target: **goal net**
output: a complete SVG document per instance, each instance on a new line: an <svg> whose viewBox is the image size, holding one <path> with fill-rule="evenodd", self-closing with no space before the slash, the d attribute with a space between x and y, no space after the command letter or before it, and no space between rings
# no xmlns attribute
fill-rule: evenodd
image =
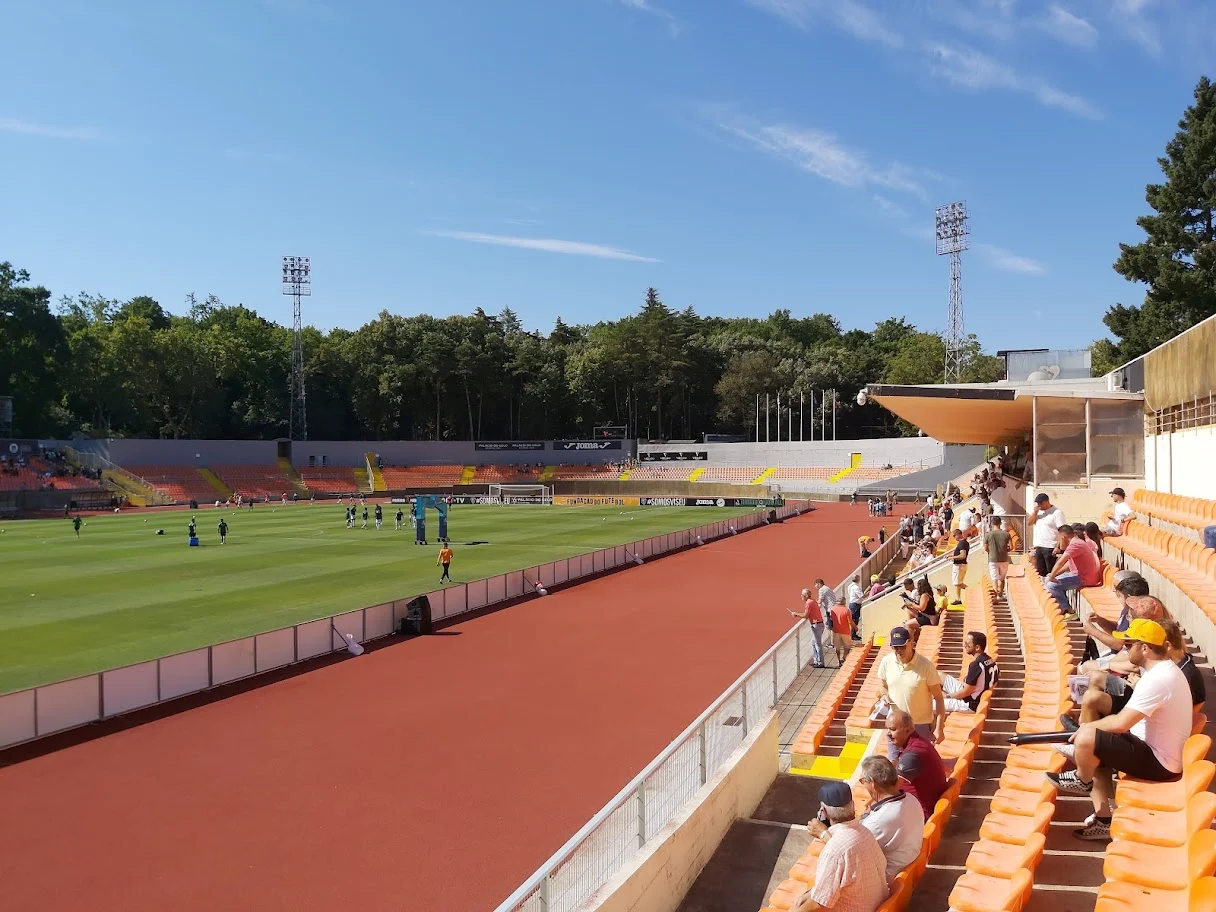
<svg viewBox="0 0 1216 912"><path fill-rule="evenodd" d="M491 503L497 503L505 505L522 504L553 504L553 487L540 484L491 484L488 488L488 497Z"/></svg>

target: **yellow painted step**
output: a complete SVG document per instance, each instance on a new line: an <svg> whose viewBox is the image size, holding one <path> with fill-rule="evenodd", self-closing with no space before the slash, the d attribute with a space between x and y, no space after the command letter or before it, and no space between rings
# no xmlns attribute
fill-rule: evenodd
<svg viewBox="0 0 1216 912"><path fill-rule="evenodd" d="M468 485L473 483L473 479L476 473L476 466L464 466L459 483L462 485Z"/></svg>
<svg viewBox="0 0 1216 912"><path fill-rule="evenodd" d="M857 469L861 467L862 461L862 454L858 453L852 453L849 467L835 474L829 478L829 482L837 482L850 474Z"/></svg>
<svg viewBox="0 0 1216 912"><path fill-rule="evenodd" d="M220 499L227 500L233 493L232 489L213 472L207 468L197 468L196 471L208 484L208 485L220 495Z"/></svg>
<svg viewBox="0 0 1216 912"><path fill-rule="evenodd" d="M368 469L370 473L369 481L373 492L382 492L388 490L382 473L377 464L376 458L374 453L368 452L365 456Z"/></svg>
<svg viewBox="0 0 1216 912"><path fill-rule="evenodd" d="M355 467L353 471L356 483L357 490L362 491L371 491L371 484L366 467Z"/></svg>
<svg viewBox="0 0 1216 912"><path fill-rule="evenodd" d="M690 482L696 482L705 472L705 468L697 468L689 475L688 480Z"/></svg>
<svg viewBox="0 0 1216 912"><path fill-rule="evenodd" d="M618 478L619 481L628 481L631 475L631 470L626 470L621 472Z"/></svg>
<svg viewBox="0 0 1216 912"><path fill-rule="evenodd" d="M304 483L287 457L277 457L277 464L281 472L296 492L302 497L307 497L311 496L311 492Z"/></svg>
<svg viewBox="0 0 1216 912"><path fill-rule="evenodd" d="M868 744L859 742L846 742L839 756L816 756L810 767L795 768L791 766L789 772L793 774L845 781L850 779L865 754Z"/></svg>
<svg viewBox="0 0 1216 912"><path fill-rule="evenodd" d="M537 479L539 483L546 483L551 480L556 469L556 466L545 466Z"/></svg>
<svg viewBox="0 0 1216 912"><path fill-rule="evenodd" d="M761 474L752 480L751 484L763 484L775 473L775 467L771 467L765 469Z"/></svg>

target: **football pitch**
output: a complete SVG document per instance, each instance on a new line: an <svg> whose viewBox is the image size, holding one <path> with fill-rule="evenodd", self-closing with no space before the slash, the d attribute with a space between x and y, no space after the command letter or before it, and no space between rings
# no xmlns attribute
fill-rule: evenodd
<svg viewBox="0 0 1216 912"><path fill-rule="evenodd" d="M395 505L384 504L384 528L346 529L342 505L320 504L259 505L253 510L214 509L90 515L77 538L68 519L0 522L0 693L151 659L332 614L432 591L439 581L436 514L428 512L429 547L414 545L411 526L394 531ZM475 506L457 504L449 513L453 580L463 582L748 513L748 508ZM196 515L201 547L187 547L187 524ZM227 544L220 544L216 527L222 516L229 524Z"/></svg>

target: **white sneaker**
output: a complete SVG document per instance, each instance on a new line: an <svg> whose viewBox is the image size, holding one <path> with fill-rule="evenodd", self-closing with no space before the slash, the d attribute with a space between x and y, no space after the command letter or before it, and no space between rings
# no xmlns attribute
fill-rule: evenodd
<svg viewBox="0 0 1216 912"><path fill-rule="evenodd" d="M1054 750L1071 760L1074 760L1075 749L1074 745L1070 743L1052 745Z"/></svg>

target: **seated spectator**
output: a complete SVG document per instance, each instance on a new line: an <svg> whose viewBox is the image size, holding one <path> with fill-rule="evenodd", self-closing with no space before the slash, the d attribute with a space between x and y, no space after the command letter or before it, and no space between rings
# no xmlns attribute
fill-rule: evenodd
<svg viewBox="0 0 1216 912"><path fill-rule="evenodd" d="M1054 566L1044 579L1045 586L1067 616L1074 613L1068 596L1069 592L1085 587L1100 586L1102 581L1102 573L1099 560L1089 543L1075 536L1072 526L1064 524L1059 527L1058 535L1061 554Z"/></svg>
<svg viewBox="0 0 1216 912"><path fill-rule="evenodd" d="M1113 580L1113 590L1121 607L1120 617L1114 623L1091 611L1083 625L1083 629L1090 639L1085 648L1085 658L1098 661L1099 665L1088 669L1083 661L1080 671L1084 673L1104 667L1115 654L1122 650L1122 641L1113 635L1126 630L1132 619L1128 603L1129 598L1149 596L1149 584L1135 571L1123 570L1117 572ZM1101 657L1105 653L1105 664Z"/></svg>
<svg viewBox="0 0 1216 912"><path fill-rule="evenodd" d="M907 792L915 797L919 803L926 820L930 817L936 804L947 789L947 779L944 764L933 743L922 735L908 713L900 709L893 709L889 714L886 722L889 754L894 747L896 756L893 762Z"/></svg>
<svg viewBox="0 0 1216 912"><path fill-rule="evenodd" d="M883 851L886 861L885 875L888 883L901 871L918 859L922 845L925 819L923 810L916 798L900 788L898 774L893 764L884 757L870 756L861 761L859 781L871 798L871 804L861 818L861 824L873 833Z"/></svg>
<svg viewBox="0 0 1216 912"><path fill-rule="evenodd" d="M885 876L886 858L874 834L857 820L851 790L845 782L828 781L819 789L820 811L816 818L807 824L813 838L824 840L825 844L818 857L814 884L793 903L790 912L815 912L822 909L835 909L844 912L874 912L887 898L888 888Z"/></svg>
<svg viewBox="0 0 1216 912"><path fill-rule="evenodd" d="M1104 535L1119 536L1125 534L1127 526L1137 516L1125 501L1125 492L1120 486L1111 490L1112 506L1101 517Z"/></svg>
<svg viewBox="0 0 1216 912"><path fill-rule="evenodd" d="M916 584L916 603L905 602L904 608L910 618L915 620L922 626L935 626L939 621L938 607L927 577L921 577Z"/></svg>
<svg viewBox="0 0 1216 912"><path fill-rule="evenodd" d="M944 617L949 605L947 594L947 586L944 584L938 584L935 588L936 604L939 617Z"/></svg>
<svg viewBox="0 0 1216 912"><path fill-rule="evenodd" d="M1086 539L1094 548L1095 552L1101 561L1103 550L1103 542L1104 534L1100 529L1097 523L1091 521L1085 524L1084 529L1084 535Z"/></svg>
<svg viewBox="0 0 1216 912"><path fill-rule="evenodd" d="M981 695L994 684L998 673L996 664L986 652L987 638L983 632L973 631L965 635L963 647L965 655L970 656L972 660L962 682L949 675L942 675L942 686L947 712L976 712Z"/></svg>
<svg viewBox="0 0 1216 912"><path fill-rule="evenodd" d="M874 598L881 594L885 588L878 574L872 574L870 580L871 584L869 592L869 597Z"/></svg>
<svg viewBox="0 0 1216 912"><path fill-rule="evenodd" d="M915 587L915 581L909 576L904 579L900 593L905 608L907 608L908 604L917 605L918 599Z"/></svg>
<svg viewBox="0 0 1216 912"><path fill-rule="evenodd" d="M1160 600L1150 595L1127 597L1127 604L1129 615L1129 624L1138 619L1160 622L1170 616ZM1099 660L1095 663L1087 663L1081 668L1082 673L1091 673L1097 670L1104 670L1112 675L1124 678L1138 670L1131 661L1124 647ZM1114 636L1116 641L1123 647L1123 636ZM1110 693L1118 692L1119 688L1111 688Z"/></svg>
<svg viewBox="0 0 1216 912"><path fill-rule="evenodd" d="M1137 618L1123 635L1130 660L1140 671L1141 677L1123 710L1092 722L1084 722L1072 736L1076 771L1046 774L1062 793L1089 795L1093 800L1094 815L1084 827L1073 831L1076 838L1088 840L1109 840L1111 817L1108 802L1115 796L1111 774L1118 772L1150 782L1175 781L1182 775L1182 748L1190 734L1192 722L1192 693L1184 672L1170 659L1167 631L1157 622Z"/></svg>

